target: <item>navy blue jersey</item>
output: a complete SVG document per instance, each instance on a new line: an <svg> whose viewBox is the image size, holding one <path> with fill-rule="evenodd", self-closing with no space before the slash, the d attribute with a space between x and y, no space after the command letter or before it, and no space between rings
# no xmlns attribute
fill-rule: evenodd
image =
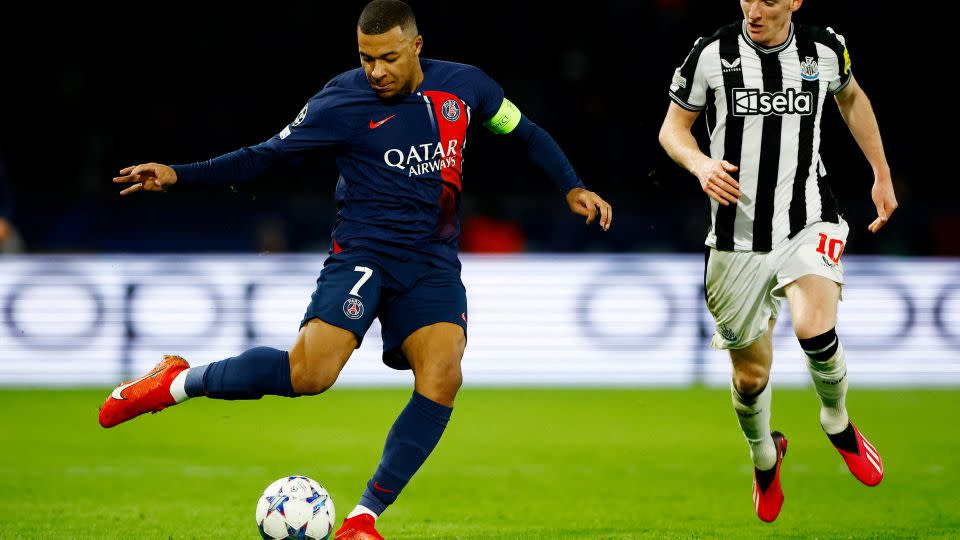
<svg viewBox="0 0 960 540"><path fill-rule="evenodd" d="M459 209L462 189L463 153L467 140L467 127L473 122L491 120L505 99L502 88L481 70L469 65L421 58L424 80L414 93L383 100L371 88L361 67L336 76L306 104L294 121L267 142L227 155L238 162L233 179L251 178L279 160L324 147L336 147L340 177L336 187L338 214L332 235L334 251L356 247L387 251L396 255L425 254L441 262L458 265ZM178 176L203 180L204 172L178 165Z"/></svg>

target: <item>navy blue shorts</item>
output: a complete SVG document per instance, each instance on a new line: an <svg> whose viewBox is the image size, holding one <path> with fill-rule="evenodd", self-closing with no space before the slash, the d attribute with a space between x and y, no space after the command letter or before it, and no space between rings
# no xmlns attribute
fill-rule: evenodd
<svg viewBox="0 0 960 540"><path fill-rule="evenodd" d="M395 369L410 369L409 363L399 350L406 338L420 328L441 322L457 324L467 331L467 306L465 289L461 281L459 269L438 267L419 260L403 260L389 255L362 249L349 249L328 257L317 281L317 285L300 326L315 318L352 332L356 335L359 347L365 334L376 317L381 322L385 364Z"/></svg>

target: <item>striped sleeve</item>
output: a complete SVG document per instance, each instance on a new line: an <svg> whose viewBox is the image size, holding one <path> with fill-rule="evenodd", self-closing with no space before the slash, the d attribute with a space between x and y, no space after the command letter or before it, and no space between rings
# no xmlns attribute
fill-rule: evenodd
<svg viewBox="0 0 960 540"><path fill-rule="evenodd" d="M850 56L843 36L837 33L831 28L828 27L824 34L824 44L828 46L835 54L838 65L837 78L829 82L828 89L831 95L835 95L844 89L847 85L852 77Z"/></svg>
<svg viewBox="0 0 960 540"><path fill-rule="evenodd" d="M703 49L711 41L701 37L697 40L681 66L675 70L670 86L669 95L674 102L685 109L692 111L700 111L705 108L707 96L707 85L702 58Z"/></svg>

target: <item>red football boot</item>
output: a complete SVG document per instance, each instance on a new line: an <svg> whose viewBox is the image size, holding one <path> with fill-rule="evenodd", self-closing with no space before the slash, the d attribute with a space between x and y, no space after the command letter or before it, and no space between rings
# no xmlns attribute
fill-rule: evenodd
<svg viewBox="0 0 960 540"><path fill-rule="evenodd" d="M754 477L752 489L753 495L753 500L758 517L765 522L772 522L777 518L783 505L784 497L780 481L780 469L787 450L787 440L783 434L774 430L771 434L777 449L777 459L776 464L771 470L765 471L754 470Z"/></svg>
<svg viewBox="0 0 960 540"><path fill-rule="evenodd" d="M147 374L137 379L122 383L114 389L99 411L99 423L105 428L109 428L148 412L156 413L176 403L169 391L173 379L181 372L190 367L186 360L178 356L165 355L163 361L158 364Z"/></svg>
<svg viewBox="0 0 960 540"><path fill-rule="evenodd" d="M851 422L843 432L833 435L828 435L832 443L841 455L852 474L866 486L875 486L881 482L884 472L882 459L875 448Z"/></svg>
<svg viewBox="0 0 960 540"><path fill-rule="evenodd" d="M374 529L375 519L372 515L364 513L345 520L343 524L335 535L335 540L384 540L384 538Z"/></svg>

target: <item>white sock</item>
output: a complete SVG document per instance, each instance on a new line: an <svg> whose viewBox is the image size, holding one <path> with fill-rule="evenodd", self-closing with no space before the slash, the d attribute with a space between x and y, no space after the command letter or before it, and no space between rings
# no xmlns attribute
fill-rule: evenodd
<svg viewBox="0 0 960 540"><path fill-rule="evenodd" d="M745 403L743 399L731 381L731 391L735 412L750 449L751 458L756 468L760 470L769 470L776 464L777 450L771 435L770 426L772 392L770 382L750 403Z"/></svg>
<svg viewBox="0 0 960 540"><path fill-rule="evenodd" d="M827 434L836 434L842 432L847 426L849 422L845 405L845 401L848 385L846 374L847 370L842 343L838 344L837 351L826 361L817 361L808 356L807 363L817 393L820 398L822 405L820 415L821 425Z"/></svg>
<svg viewBox="0 0 960 540"><path fill-rule="evenodd" d="M187 373L191 368L187 368L179 373L172 382L169 390L176 403L181 403L191 397L186 394L185 387L185 382Z"/></svg>
<svg viewBox="0 0 960 540"><path fill-rule="evenodd" d="M357 505L350 513L347 517L347 519L355 517L362 514L367 514L372 515L375 521L378 517L378 515L368 508L361 505Z"/></svg>

